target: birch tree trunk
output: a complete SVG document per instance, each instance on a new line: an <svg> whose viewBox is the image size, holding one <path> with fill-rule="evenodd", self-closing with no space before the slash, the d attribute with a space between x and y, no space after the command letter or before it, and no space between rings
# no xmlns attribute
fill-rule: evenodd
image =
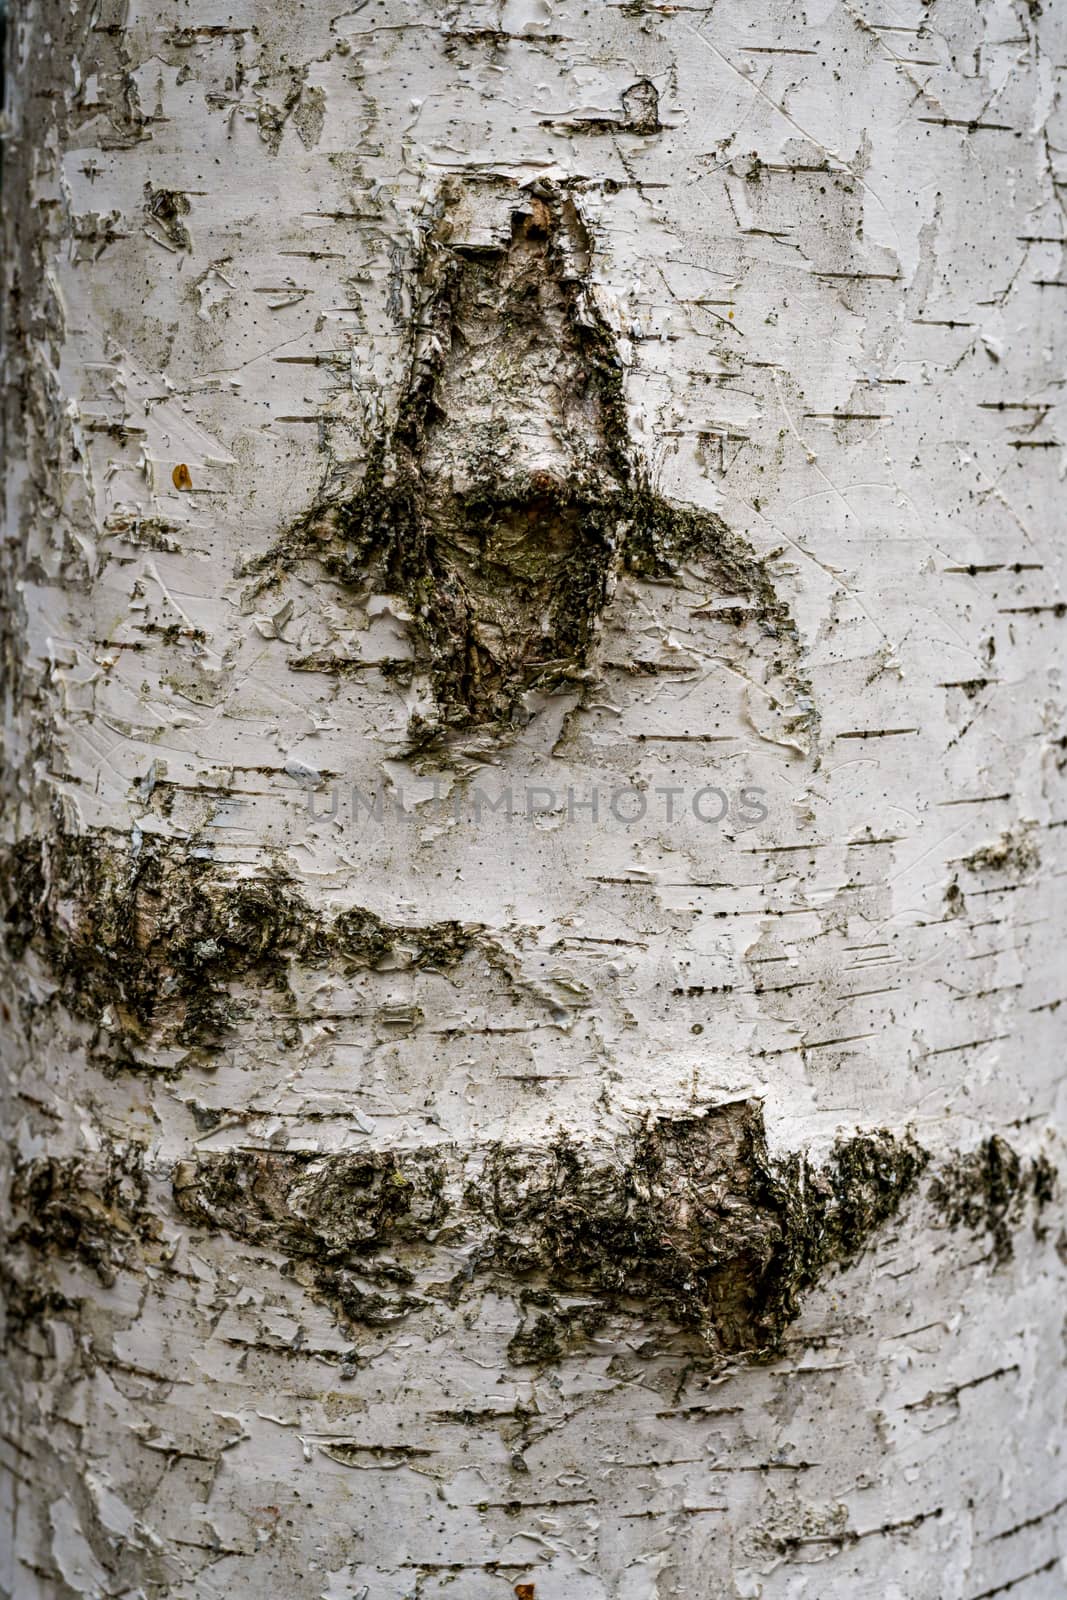
<svg viewBox="0 0 1067 1600"><path fill-rule="evenodd" d="M1063 1226L1063 629L1065 10L1050 3L579 4L577 0L202 6L17 0L7 39L3 965L6 1341L3 1594L309 1600L670 1600L693 1597L943 1600L1060 1597L1067 1554Z"/></svg>

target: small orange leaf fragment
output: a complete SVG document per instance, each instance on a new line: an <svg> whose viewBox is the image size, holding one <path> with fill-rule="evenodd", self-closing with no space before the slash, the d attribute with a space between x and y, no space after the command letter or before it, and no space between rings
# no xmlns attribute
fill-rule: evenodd
<svg viewBox="0 0 1067 1600"><path fill-rule="evenodd" d="M189 468L185 463L180 463L174 467L172 474L172 480L176 489L181 490L188 490L192 488L192 480Z"/></svg>
<svg viewBox="0 0 1067 1600"><path fill-rule="evenodd" d="M518 1600L534 1600L535 1594L535 1585L532 1583L520 1583L514 1586L514 1592Z"/></svg>

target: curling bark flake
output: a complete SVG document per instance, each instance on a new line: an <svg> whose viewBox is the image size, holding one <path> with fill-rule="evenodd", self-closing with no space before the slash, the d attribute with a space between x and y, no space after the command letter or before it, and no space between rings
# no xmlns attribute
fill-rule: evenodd
<svg viewBox="0 0 1067 1600"><path fill-rule="evenodd" d="M581 7L570 0L286 10L247 0L231 16L21 0L9 22L6 145L3 960L5 1594L17 1597L615 1600L1059 1596L1064 1580L1062 1105L1063 604L1055 521L1063 474L1064 16L1051 7L906 2L889 20L856 6Z"/></svg>

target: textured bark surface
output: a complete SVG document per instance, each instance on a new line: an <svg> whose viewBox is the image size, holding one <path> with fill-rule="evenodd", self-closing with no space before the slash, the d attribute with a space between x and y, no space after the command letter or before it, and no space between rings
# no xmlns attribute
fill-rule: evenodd
<svg viewBox="0 0 1067 1600"><path fill-rule="evenodd" d="M0 1592L16 1599L282 1597L286 1600L800 1600L1053 1600L1067 1561L1063 1032L1064 729L1062 547L1067 29L1059 7L1017 3L694 7L511 0L417 8L395 0L209 11L20 0L7 29L3 818L0 869L5 1352Z"/></svg>

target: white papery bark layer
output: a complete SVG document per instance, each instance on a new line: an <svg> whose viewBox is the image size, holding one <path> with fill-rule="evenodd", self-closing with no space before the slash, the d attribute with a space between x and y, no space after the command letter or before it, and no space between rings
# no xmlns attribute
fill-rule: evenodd
<svg viewBox="0 0 1067 1600"><path fill-rule="evenodd" d="M122 1013L123 970L48 846L18 916L48 927L5 965L6 1120L15 1186L5 1589L14 1596L485 1597L533 1583L538 1600L660 1596L1057 1596L1062 1587L1063 1274L1056 1203L990 1192L989 1165L957 1206L922 1182L852 1265L811 1289L776 1358L701 1361L662 1305L603 1309L591 1286L536 1282L569 1334L551 1360L516 1362L515 1336L540 1310L462 1234L419 1270L424 1303L384 1326L344 1325L284 1236L181 1209L174 1174L223 1153L445 1152L453 1173L493 1149L626 1151L643 1130L739 1101L762 1102L772 1156L830 1162L832 1141L880 1129L930 1151L931 1174L999 1136L1024 1163L1060 1160L1062 752L1063 23L1052 5L689 8L514 4L413 8L71 9L24 0L12 20L8 179L7 839L87 838L126 866L161 850L226 884L288 882L303 921L363 906L393 931L378 962L279 956L289 991L238 965L229 986L245 1013L223 1034L183 1033L166 969L150 1027ZM629 448L661 501L716 517L748 544L797 628L768 635L698 559L666 577L615 569L586 679L536 700L520 733L467 729L446 762L410 754L409 719L434 707L427 674L396 669L418 646L409 595L361 597L287 536L312 507L349 502L406 389L427 229L448 212L459 255L502 246L512 212L540 194L571 202L591 245L573 265L624 366ZM499 387L522 470L567 471L550 351ZM493 422L493 385L466 349L441 389L477 429ZM456 961L421 960L412 929L456 921L472 936ZM445 424L430 460L458 473L468 429ZM516 810L474 816L473 785ZM761 790L766 819L739 815L744 787ZM359 804L384 786L382 820Z"/></svg>

